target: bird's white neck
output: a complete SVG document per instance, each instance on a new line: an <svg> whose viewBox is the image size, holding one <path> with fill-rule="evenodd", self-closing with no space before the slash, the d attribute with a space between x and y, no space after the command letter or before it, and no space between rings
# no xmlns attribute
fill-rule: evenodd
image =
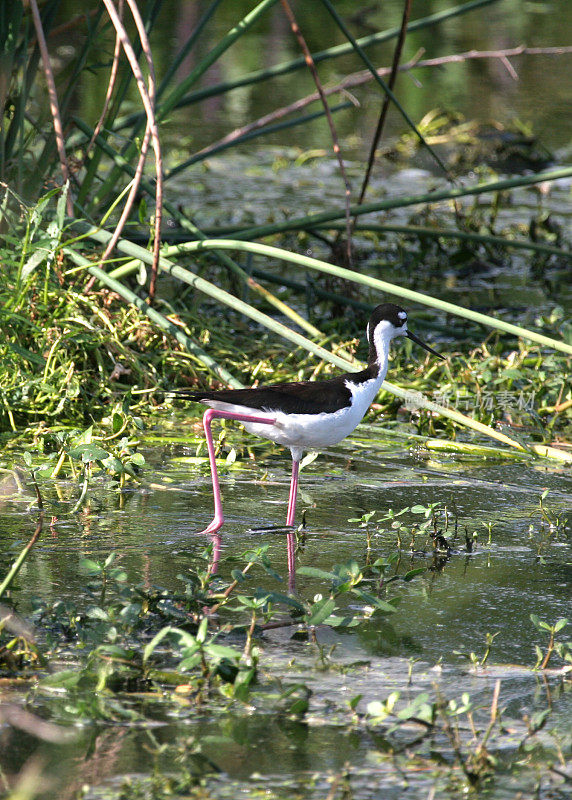
<svg viewBox="0 0 572 800"><path fill-rule="evenodd" d="M387 372L389 355L390 342L395 335L395 328L389 321L383 320L376 325L373 334L373 339L370 343L370 351L369 360L370 364L376 363L378 369L378 379L380 384L385 378Z"/></svg>

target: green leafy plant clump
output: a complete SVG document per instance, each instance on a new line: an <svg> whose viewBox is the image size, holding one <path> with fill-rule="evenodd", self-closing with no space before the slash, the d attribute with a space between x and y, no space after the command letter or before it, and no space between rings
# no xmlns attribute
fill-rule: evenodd
<svg viewBox="0 0 572 800"><path fill-rule="evenodd" d="M85 581L85 597L81 603L70 600L38 601L30 618L36 633L22 624L20 636L9 635L17 626L9 614L1 629L0 668L43 672L51 660L61 658L65 652L78 661L77 666L41 676L40 687L92 688L98 691L136 691L139 686L192 685L198 694L226 684L240 688L239 696L245 700L248 685L255 676L260 651L255 644L267 626L296 626L300 632L324 625L341 629L354 627L376 615L393 614L399 596L384 598L387 590L378 577L393 569L393 560L378 560L373 566L361 568L354 562L336 567L331 573L305 567L300 574L327 581L330 590L309 600L253 585L253 572L268 576L274 582L282 580L270 564L265 547L244 553L245 565L232 568L227 582L213 574L210 547L180 578L181 589L176 591L132 585L114 552L102 561L83 559L80 565ZM387 582L413 580L422 570L414 570ZM372 581L384 589L374 592L369 588ZM248 671L248 682L237 674L243 669ZM243 648L236 647L237 636Z"/></svg>
<svg viewBox="0 0 572 800"><path fill-rule="evenodd" d="M28 426L81 423L100 419L121 396L134 390L133 403L148 403L166 361L177 360L176 347L140 313L106 290L84 293L82 277L66 274L66 264L57 251L57 241L49 238L49 227L43 218L47 203L41 203L28 214L23 248L16 250L18 242L8 236L0 253L3 266L0 288L0 329L2 333L0 348L1 391L0 430L17 430Z"/></svg>

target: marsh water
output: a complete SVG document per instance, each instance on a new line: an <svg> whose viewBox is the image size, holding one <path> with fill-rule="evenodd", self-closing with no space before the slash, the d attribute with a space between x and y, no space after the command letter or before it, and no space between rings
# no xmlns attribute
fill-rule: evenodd
<svg viewBox="0 0 572 800"><path fill-rule="evenodd" d="M493 783L481 793L490 798L566 797L560 772L502 763L527 736L526 722L551 706L550 720L539 734L543 765L556 762L567 746L572 697L559 660L554 672L534 672L538 647L545 653L549 636L532 625L531 614L550 624L570 615L571 581L570 503L572 492L571 468L553 461L501 458L430 452L402 409L397 415L371 419L349 439L322 454L302 471L298 515L305 528L296 556L296 596L309 599L328 592L328 582L302 573L304 565L325 570L352 560L363 565L394 556L396 575L422 566L426 571L389 593L401 599L395 613L343 631L318 626L314 642L298 638L296 624L265 631L259 638L261 683L267 687L244 703L196 705L178 692L137 692L96 701L107 705L97 716L91 691L68 704L64 692L38 690L34 683L6 681L3 697L75 732L74 743L51 745L21 731L3 730L0 766L4 775L14 775L30 763L42 766L43 798L154 797L159 778L165 781L185 768L192 777L193 793L173 789L172 796L304 798L342 797L392 798L407 790L411 798L456 797L464 785L449 739L440 731L409 754L406 730L403 753L388 755L388 742L376 727L362 722L369 706L399 691L403 702L424 692L460 702L466 692L485 721L499 680L504 725L490 746L498 762ZM86 604L81 559L103 560L113 551L132 583L178 591L186 573L200 561L206 542L199 533L212 518L212 490L196 415L165 407L142 435L140 449L146 460L141 486L119 494L104 483L92 486L82 511L71 515L66 510L78 490L76 482L42 483L48 513L57 518L44 532L25 564L12 597L24 618L40 600ZM264 545L281 582L258 570L249 585L287 592L285 533L259 533L255 529L285 524L290 462L288 452L261 444L229 425L226 440L243 456L221 468L226 519L218 577L228 581L243 552ZM549 274L553 282L532 281L525 255L460 278L451 272L442 294L453 301L515 309L513 319L530 324L556 306L552 287L559 284L558 304L569 308L570 288L558 263ZM438 528L453 539L450 552L437 553L426 535L399 540L389 523L372 524L370 550L365 529L355 520L374 510L377 519L410 506L438 503ZM3 483L1 575L32 533L37 515L31 485L18 494L9 475ZM218 162L204 179L209 199L202 207L203 218L232 216L233 196L221 187L231 170L242 170L241 160ZM337 180L333 164L323 160L311 166L306 198L317 205ZM275 698L291 686L309 696L308 711L302 717L281 712ZM536 213L536 196L524 190L501 212L502 224ZM282 150L283 202L293 201L302 168ZM426 315L422 320L435 346L454 343L457 327ZM568 185L562 183L550 195L555 220L569 225ZM278 152L260 152L258 170L267 169L267 192L278 191L279 179L271 169ZM442 277L436 271L420 269L409 284L431 291ZM434 179L418 170L395 174L394 188ZM381 274L375 247L364 237L361 256L375 274ZM472 667L470 657L483 658L488 636L496 634L486 668ZM481 330L459 327L468 352L467 334L482 337ZM73 666L77 659L71 651L55 669ZM407 270L391 265L384 272L404 279ZM402 518L409 525L419 521L409 513ZM251 206L260 212L262 202L253 197Z"/></svg>
<svg viewBox="0 0 572 800"><path fill-rule="evenodd" d="M570 544L569 514L572 480L569 470L538 463L472 460L457 456L427 455L401 426L377 423L320 457L302 472L299 516L305 515L306 533L295 563L325 569L352 559L361 563L397 552L394 530L374 530L369 552L364 528L349 520L373 510L382 514L416 504L439 503L454 513L460 531L479 532L472 553L467 553L463 534L447 556L437 556L423 536L413 546L403 541L397 572L424 565L428 571L398 591L401 601L392 617L360 625L356 633L318 629L315 644L295 639L296 626L267 631L261 639L261 670L278 669L285 685L304 684L312 693L309 712L302 720L283 718L259 698L224 711L206 707L199 711L183 697L134 696L123 700L138 716L136 721L119 720L111 726L68 714L56 695L36 696L35 702L48 718L75 727L78 736L73 745L41 746L25 734L5 738L0 760L3 771L12 773L34 753L41 752L59 789L45 796L76 797L82 785L90 786L82 796L98 798L149 778L159 766L168 774L175 766L149 754L160 743L194 740L210 763L209 796L221 796L324 797L336 776L347 769L354 797L397 797L407 784L412 797L426 797L431 786L439 786L443 797L456 796L455 779L436 776L428 764L404 775L396 761L387 760L375 733L348 723L348 701L360 694L359 710L397 690L412 698L424 689L457 699L466 691L477 704L490 705L495 681L501 679L501 699L510 732L494 744L498 754L523 732L512 721L545 706L547 694L561 695L560 677L543 677L526 668L535 663L534 644L546 644L530 622L530 613L551 621L570 613ZM84 580L79 568L81 558L102 559L115 550L133 582L175 589L206 545L198 533L212 517L212 496L205 465L196 467L196 436L187 417L168 416L151 444L142 448L154 484L119 496L103 488L96 490L80 516L59 519L38 543L22 571L16 596L21 613L33 597L78 601ZM254 465L241 462L223 475L225 513L221 578L228 577L226 557L267 543L273 567L286 578L285 534L254 532L260 526L283 524L288 486L288 459L278 448L261 452ZM30 493L3 500L3 535L6 553L27 537L34 522ZM492 797L512 797L519 788L529 792L536 778L525 770L498 776ZM471 671L460 653L484 652L487 633L496 634L489 667ZM556 732L571 717L570 693L556 701L551 726ZM323 582L300 575L295 591L308 598L325 589ZM538 516L540 494L549 488L546 504L555 522L550 526ZM286 587L258 573L259 584L285 591ZM320 649L336 647L323 664ZM241 446L242 434L230 434L234 445ZM494 523L490 537L484 522Z"/></svg>
<svg viewBox="0 0 572 800"><path fill-rule="evenodd" d="M424 692L459 701L468 692L483 729L499 682L504 723L490 747L499 762L492 782L480 791L483 798L566 798L572 693L558 661L554 671L534 672L538 646L545 653L549 636L532 625L531 614L551 624L571 614L571 470L558 462L429 451L402 409L397 416L372 418L350 438L322 454L302 471L297 522L305 527L296 552L296 595L308 599L328 592L328 584L302 570L393 557L395 575L423 566L426 571L389 592L400 600L394 613L341 631L319 626L314 641L298 637L296 624L265 630L259 637L261 686L245 703L196 705L181 692L137 692L112 699L98 717L91 697L77 695L68 703L64 692L39 690L34 682L6 680L1 697L74 731L74 742L50 744L18 729L0 728L0 777L36 768L42 776L42 798L153 798L157 779L187 770L196 783L172 792L173 797L360 798L456 798L467 790L449 739L441 732L407 752L408 734L414 741L419 730L401 732L403 750L391 752L384 732L363 722L369 705L400 691L402 703ZM212 490L196 417L167 407L151 419L139 445L146 461L141 485L121 494L97 481L79 514L65 513L78 489L75 482L41 483L48 514L54 515L22 569L12 598L24 619L38 601L85 604L82 559L103 560L113 551L132 583L178 591L187 572L202 561L206 541L199 533L212 518ZM268 147L212 159L189 176L173 178L168 189L192 210L200 226L253 224L266 219L269 207L283 214L308 213L341 204L341 184L333 157L300 157L306 148L326 146L321 122L296 130L289 142L271 136ZM356 233L362 268L376 275L532 326L559 307L555 325L572 304L568 266L557 260L535 275L528 252L511 256L510 260L473 264L462 274L450 263L418 268L419 256L396 238L377 243ZM290 463L287 451L258 443L229 425L226 440L243 456L221 467L225 516L219 578L227 581L244 551L264 545L281 581L255 570L250 585L287 592L285 533L255 530L285 522ZM438 72L438 90L469 118L525 118L534 107L534 129L546 147L565 155L570 141L570 81L563 80L569 61L561 61L557 70L536 71L527 61L517 91L500 67L462 67L462 74ZM561 3L498 3L489 17L478 16L478 40L455 22L440 41L439 55L471 47L566 44L559 35L570 28L572 5ZM572 217L569 182L561 182L547 196L521 189L494 214L498 233L550 213L551 221L568 236ZM23 472L24 491L19 491L8 474L1 484L2 533L1 576L32 533L38 517L32 488ZM438 504L437 525L452 542L450 552L436 552L427 536L398 538L389 521L371 525L369 531L354 520L374 510L376 519L411 506ZM213 102L208 123L193 132L193 146L203 146L234 125L266 111L269 98L255 89L222 107ZM432 167L422 158L407 168L385 164L372 181L371 195L421 193L440 184ZM357 184L375 116L370 100L358 125L340 115L341 131L351 154L347 168ZM454 347L457 334L467 350L482 341L483 331L426 313L421 320L433 343ZM504 762L527 738L527 720L550 707L553 713L535 738L541 767ZM309 710L298 716L282 712L274 697L297 685L309 693ZM417 118L427 111L427 94L410 83L407 102ZM299 302L298 311L311 318L315 310L314 284L305 276L287 274L308 283L307 303ZM241 62L255 70L270 48L251 45ZM268 38L292 56L284 30L273 28ZM436 223L451 224L451 210L443 206L432 209ZM318 239L304 245L309 253L328 258L328 250ZM401 2L382 4L392 24L398 24ZM473 666L487 649L487 635L496 635L486 667ZM182 19L187 11L194 21L199 4L177 4ZM408 224L412 210L394 212L392 223ZM7 454L3 466L22 465L21 452ZM411 42L412 53L429 43L422 34ZM448 4L426 3L420 11L427 13ZM56 669L75 665L71 651ZM463 743L471 742L469 723L464 719ZM187 152L179 129L169 134ZM420 520L409 512L402 517L409 526ZM282 78L277 96L290 96ZM180 154L173 145L168 157L174 163ZM492 208L483 205L482 216L492 218ZM325 29L323 47L335 36ZM351 321L362 332L365 320Z"/></svg>

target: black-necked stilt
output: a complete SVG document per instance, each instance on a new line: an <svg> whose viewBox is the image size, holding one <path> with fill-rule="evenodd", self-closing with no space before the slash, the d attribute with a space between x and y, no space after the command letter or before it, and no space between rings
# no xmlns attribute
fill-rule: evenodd
<svg viewBox="0 0 572 800"><path fill-rule="evenodd" d="M304 450L319 450L338 443L352 432L361 421L380 388L388 368L389 346L392 339L399 336L406 336L439 358L444 358L407 329L407 311L390 303L377 306L371 315L366 332L369 345L368 365L363 371L346 373L327 380L276 384L247 389L203 391L178 390L178 396L210 406L203 418L212 478L215 511L213 520L202 533L214 534L221 528L224 522L213 440L210 427L213 418L225 418L240 421L249 432L290 448L293 463L286 526L294 525L299 465ZM289 541L289 566L293 565L293 550Z"/></svg>

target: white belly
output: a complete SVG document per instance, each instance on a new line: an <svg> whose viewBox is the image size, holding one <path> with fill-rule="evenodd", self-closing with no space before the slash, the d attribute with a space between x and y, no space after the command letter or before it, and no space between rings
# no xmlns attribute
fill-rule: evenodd
<svg viewBox="0 0 572 800"><path fill-rule="evenodd" d="M216 409L241 414L248 414L273 420L271 424L241 421L247 431L262 438L266 438L300 453L305 450L319 450L338 443L352 432L363 418L381 385L382 379L376 378L360 384L352 384L349 380L346 384L352 393L352 401L350 405L332 413L308 414L288 414L278 411L268 412L210 400L207 404Z"/></svg>

